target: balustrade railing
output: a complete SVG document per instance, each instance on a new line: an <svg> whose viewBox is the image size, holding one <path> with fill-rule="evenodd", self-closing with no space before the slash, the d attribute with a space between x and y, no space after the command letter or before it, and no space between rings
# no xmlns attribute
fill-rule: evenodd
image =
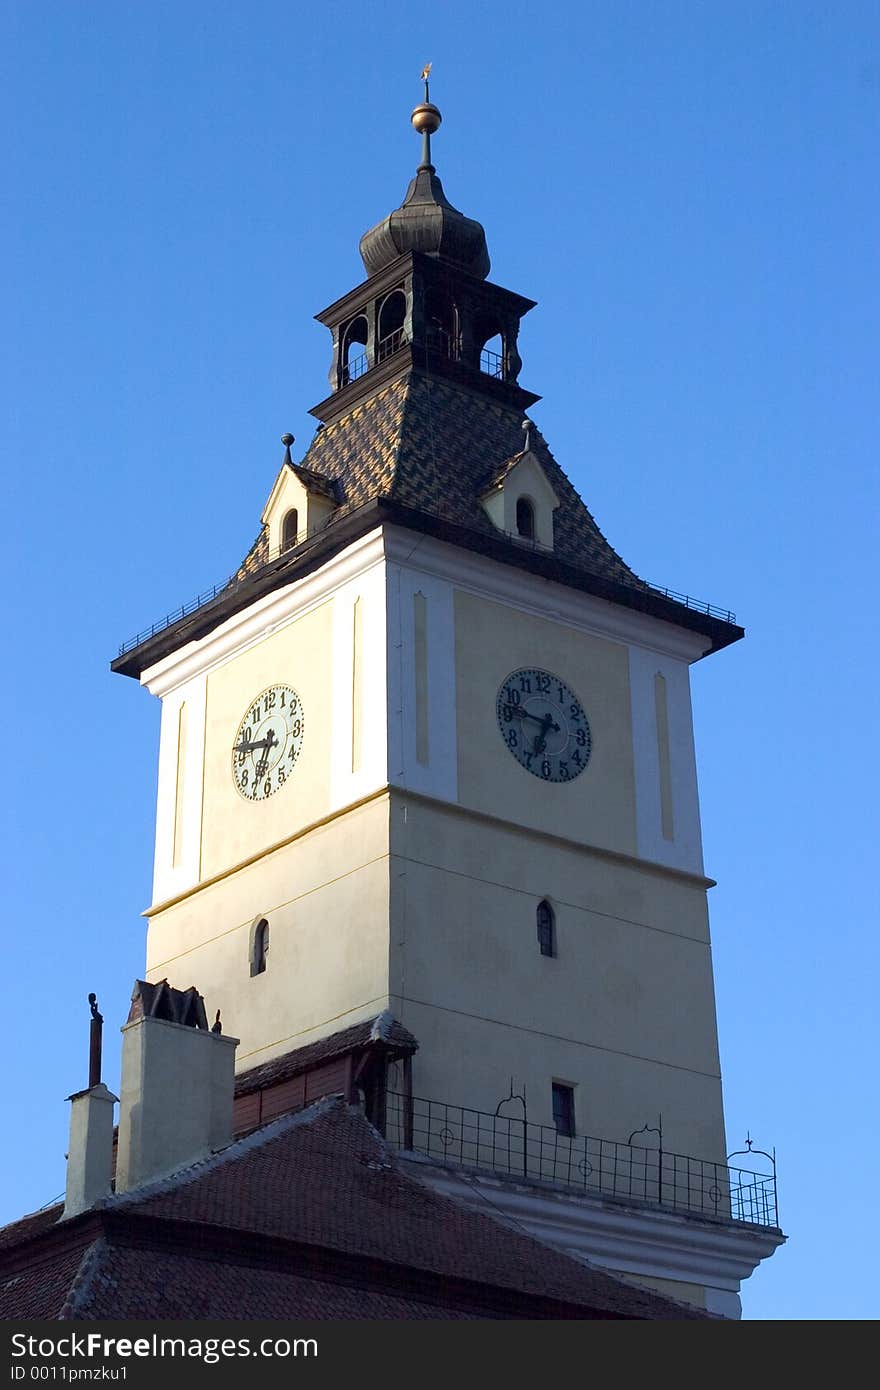
<svg viewBox="0 0 880 1390"><path fill-rule="evenodd" d="M412 1150L441 1161L530 1181L551 1182L585 1194L649 1202L682 1211L774 1228L778 1227L775 1162L770 1171L760 1172L664 1151L661 1147L560 1133L552 1126L528 1122L518 1115L498 1115L436 1101L388 1093L386 1138L396 1147Z"/></svg>

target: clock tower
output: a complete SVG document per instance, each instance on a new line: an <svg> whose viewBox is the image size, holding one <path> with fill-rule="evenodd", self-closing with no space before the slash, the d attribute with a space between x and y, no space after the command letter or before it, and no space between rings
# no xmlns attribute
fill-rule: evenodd
<svg viewBox="0 0 880 1390"><path fill-rule="evenodd" d="M318 315L332 337L329 394L311 410L318 428L299 462L291 435L261 517L260 536L232 579L197 608L122 650L112 668L139 680L162 701L153 900L148 910L147 981L197 986L240 1042L237 1066L246 1073L353 1027L390 1016L419 1042L407 1071L408 1139L436 1105L481 1117L523 1117L527 1131L573 1145L583 1135L641 1154L635 1132L659 1133L664 1150L720 1172L727 1159L689 687L690 666L743 636L732 616L644 583L610 546L526 411L539 398L520 383L519 325L535 303L492 282L484 229L450 204L431 160L431 138L442 121L427 86L411 120L422 137L422 158L402 204L360 239L366 279ZM703 1269L732 1257L648 1264L605 1249L594 1257L723 1309L734 1281ZM710 1206L698 1198L700 1221L731 1222L729 1189ZM596 1163L585 1148L575 1165L587 1188ZM389 1088L405 1089L392 1065Z"/></svg>

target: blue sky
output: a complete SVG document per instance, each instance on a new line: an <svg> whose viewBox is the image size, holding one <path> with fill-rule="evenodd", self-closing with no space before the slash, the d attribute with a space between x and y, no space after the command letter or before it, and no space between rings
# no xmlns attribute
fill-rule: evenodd
<svg viewBox="0 0 880 1390"><path fill-rule="evenodd" d="M0 261L4 326L0 421L7 530L4 666L6 907L4 1011L13 1142L3 1145L0 1221L44 1204L62 1190L68 1094L86 1081L88 990L96 989L108 1023L108 1082L117 1074L116 1032L144 954L143 910L149 898L159 705L108 667L121 641L233 570L254 536L290 430L300 457L313 433L308 408L325 395L330 341L311 316L361 280L358 236L401 200L419 150L407 120L428 58L444 120L433 153L450 199L486 227L495 280L540 302L522 328L523 383L544 396L531 413L614 546L642 576L735 610L748 638L695 668L693 688L712 931L729 1144L777 1147L781 1221L791 1240L743 1288L749 1319L875 1319L873 1160L877 1141L876 626L880 5L615 0L561 5L328 3L5 0L0 9L0 89L5 139Z"/></svg>

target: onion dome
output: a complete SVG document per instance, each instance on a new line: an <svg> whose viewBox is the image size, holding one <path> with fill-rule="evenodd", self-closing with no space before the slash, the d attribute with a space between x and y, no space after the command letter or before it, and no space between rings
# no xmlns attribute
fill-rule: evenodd
<svg viewBox="0 0 880 1390"><path fill-rule="evenodd" d="M439 109L429 100L427 74L431 68L429 64L423 75L425 82L425 101L416 106L411 117L412 124L423 137L422 160L409 186L403 204L362 236L360 243L360 252L368 277L376 274L400 255L409 252L418 252L447 260L480 279L485 279L491 268L484 229L481 224L458 211L446 198L441 182L431 161L430 138L443 120Z"/></svg>

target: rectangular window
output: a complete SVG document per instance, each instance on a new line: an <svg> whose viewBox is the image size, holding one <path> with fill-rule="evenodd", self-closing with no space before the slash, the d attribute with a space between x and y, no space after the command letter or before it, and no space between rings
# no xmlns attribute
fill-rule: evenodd
<svg viewBox="0 0 880 1390"><path fill-rule="evenodd" d="M570 1137L575 1136L574 1097L574 1087L554 1082L552 1088L553 1119L558 1134Z"/></svg>

